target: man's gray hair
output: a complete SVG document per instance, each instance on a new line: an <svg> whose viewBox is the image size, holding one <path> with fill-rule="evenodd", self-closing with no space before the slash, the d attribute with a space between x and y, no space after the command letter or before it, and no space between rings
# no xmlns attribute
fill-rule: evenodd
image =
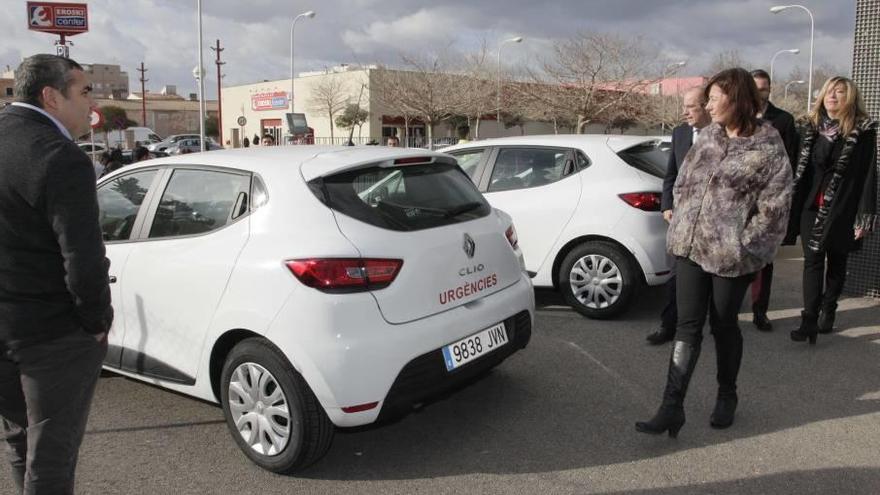
<svg viewBox="0 0 880 495"><path fill-rule="evenodd" d="M59 90L66 97L73 76L71 70L83 70L82 66L71 59L49 54L38 54L24 59L15 72L14 87L14 97L16 101L30 104L42 108L41 94L43 89L48 86Z"/></svg>

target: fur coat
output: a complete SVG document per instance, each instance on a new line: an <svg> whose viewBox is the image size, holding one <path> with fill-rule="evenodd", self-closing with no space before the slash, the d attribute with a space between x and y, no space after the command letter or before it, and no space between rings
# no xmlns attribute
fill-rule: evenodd
<svg viewBox="0 0 880 495"><path fill-rule="evenodd" d="M761 121L752 136L730 138L720 124L714 123L704 129L688 153L674 187L674 208L667 238L667 249L672 255L691 259L707 272L724 277L736 277L756 272L772 261L786 232L793 188L792 171L781 136L769 122Z"/></svg>

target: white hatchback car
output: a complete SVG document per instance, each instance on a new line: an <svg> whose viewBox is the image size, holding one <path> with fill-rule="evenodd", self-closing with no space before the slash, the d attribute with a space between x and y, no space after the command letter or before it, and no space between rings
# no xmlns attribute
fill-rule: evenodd
<svg viewBox="0 0 880 495"><path fill-rule="evenodd" d="M222 405L230 432L246 455L262 468L287 473L319 459L329 447L335 427L361 426L406 411L410 406L480 375L529 343L535 299L509 215L492 208L450 156L431 152L380 147L328 148L310 146L234 150L184 155L134 164L101 179L98 188L101 223L111 264L111 290L116 317L110 336L106 367L127 376Z"/></svg>
<svg viewBox="0 0 880 495"><path fill-rule="evenodd" d="M551 135L502 138L471 142L441 150L454 156L493 206L509 213L516 223L525 263L535 286L557 288L574 309L591 318L609 318L625 311L641 284L660 285L671 277L671 265L666 252L666 225L660 213L660 200L668 153L657 139L639 136L575 135Z"/></svg>

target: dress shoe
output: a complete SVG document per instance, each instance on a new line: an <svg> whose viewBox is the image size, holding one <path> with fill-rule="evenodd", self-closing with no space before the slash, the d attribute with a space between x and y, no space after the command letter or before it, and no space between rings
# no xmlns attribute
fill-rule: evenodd
<svg viewBox="0 0 880 495"><path fill-rule="evenodd" d="M673 340L675 335L675 329L671 330L661 327L660 329L651 334L646 337L647 342L651 345L661 345L665 343Z"/></svg>
<svg viewBox="0 0 880 495"><path fill-rule="evenodd" d="M815 345L817 338L818 331L817 320L817 316L802 311L802 316L801 323L798 329L791 331L790 336L792 341L799 342L809 341L809 345Z"/></svg>
<svg viewBox="0 0 880 495"><path fill-rule="evenodd" d="M827 334L832 332L836 315L837 304L823 306L817 322L818 333Z"/></svg>
<svg viewBox="0 0 880 495"><path fill-rule="evenodd" d="M755 312L753 316L753 323L758 330L765 332L769 332L773 330L772 324L765 312Z"/></svg>

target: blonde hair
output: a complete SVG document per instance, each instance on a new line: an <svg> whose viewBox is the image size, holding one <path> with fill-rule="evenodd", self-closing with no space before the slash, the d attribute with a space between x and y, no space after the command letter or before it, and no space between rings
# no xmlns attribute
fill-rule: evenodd
<svg viewBox="0 0 880 495"><path fill-rule="evenodd" d="M842 134L846 135L850 133L859 121L864 120L868 116L861 96L855 84L851 79L841 76L836 76L828 79L822 87L815 101L812 109L809 115L809 120L814 126L818 127L823 114L828 114L824 106L824 99L827 93L833 90L837 84L842 83L846 89L846 95L841 109L838 113Z"/></svg>

